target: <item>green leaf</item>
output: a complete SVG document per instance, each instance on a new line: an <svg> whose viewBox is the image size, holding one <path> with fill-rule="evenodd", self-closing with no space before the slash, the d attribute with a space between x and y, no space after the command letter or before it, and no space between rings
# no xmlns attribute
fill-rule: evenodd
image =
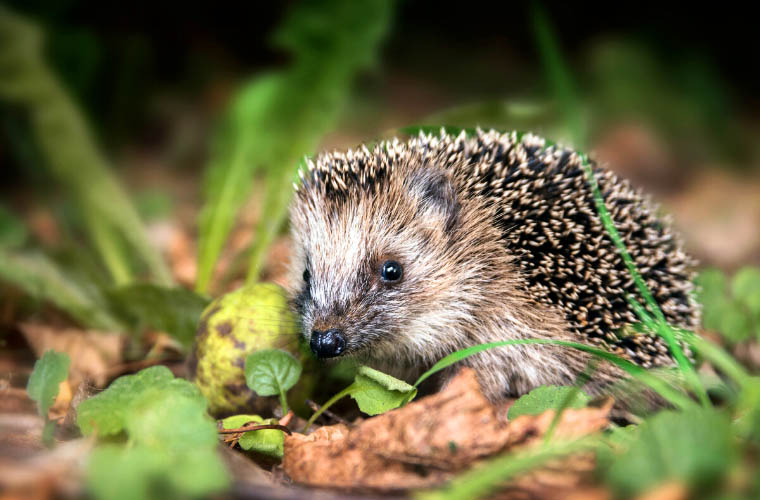
<svg viewBox="0 0 760 500"><path fill-rule="evenodd" d="M356 400L361 411L369 415L377 415L399 407L412 400L416 395L417 389L403 381L384 373L362 365L359 369L350 393L351 397Z"/></svg>
<svg viewBox="0 0 760 500"><path fill-rule="evenodd" d="M194 385L185 380L175 378L165 366L155 366L118 379L105 391L81 403L78 410L78 423L85 436L95 432L101 438L122 433L126 434L128 446L105 445L97 447L91 456L87 470L87 483L90 490L98 499L159 499L166 498L175 499L204 497L221 491L229 485L229 478L225 468L216 452L218 441L215 422L206 414L206 402Z"/></svg>
<svg viewBox="0 0 760 500"><path fill-rule="evenodd" d="M96 448L90 456L87 472L87 486L96 498L104 500L157 500L207 497L211 494L223 491L229 485L229 476L214 449L201 449L182 455L142 445L127 447L108 444Z"/></svg>
<svg viewBox="0 0 760 500"><path fill-rule="evenodd" d="M222 428L226 430L239 428L251 422L261 423L265 420L258 415L241 414L237 415L233 415L222 419Z"/></svg>
<svg viewBox="0 0 760 500"><path fill-rule="evenodd" d="M570 386L542 386L533 390L519 398L512 406L509 410L508 415L510 420L514 419L522 415L538 415L543 413L548 410L558 409L565 399L569 397L575 392L575 395L566 408L582 408L586 406L591 399L591 397L574 387Z"/></svg>
<svg viewBox="0 0 760 500"><path fill-rule="evenodd" d="M630 448L616 459L609 468L607 478L621 497L632 497L666 481L677 481L689 485L692 491L707 491L719 483L731 466L736 456L736 451L729 416L713 409L700 408L684 412L662 412L644 422L638 429L636 439L632 441Z"/></svg>
<svg viewBox="0 0 760 500"><path fill-rule="evenodd" d="M302 369L301 363L292 355L280 349L264 349L250 354L245 361L245 374L247 386L261 396L267 396L280 395L294 386L300 377Z"/></svg>
<svg viewBox="0 0 760 500"><path fill-rule="evenodd" d="M138 411L134 411L128 422L131 446L125 447L108 444L96 448L90 458L87 474L88 487L99 499L150 499L200 497L223 490L230 483L227 472L215 451L217 444L216 430L213 422L206 416L203 404L180 393L158 390L143 399Z"/></svg>
<svg viewBox="0 0 760 500"><path fill-rule="evenodd" d="M151 493L152 484L159 472L168 469L168 464L165 456L145 447L134 447L128 448L112 444L108 444L96 448L89 457L86 480L88 488L95 498L105 500L141 500L155 498Z"/></svg>
<svg viewBox="0 0 760 500"><path fill-rule="evenodd" d="M127 424L132 415L133 408L139 408L145 395L156 396L152 391L159 390L169 392L175 392L195 401L205 407L205 400L195 385L184 379L174 378L172 373L167 367L159 365L145 369L134 375L129 375L118 378L104 391L86 400L79 405L77 415L77 423L83 434L88 435L95 431L101 436L115 435L124 431Z"/></svg>
<svg viewBox="0 0 760 500"><path fill-rule="evenodd" d="M27 385L27 390L29 397L37 403L40 416L46 418L49 410L58 394L60 383L67 379L70 362L69 356L65 353L58 353L53 350L47 350L40 359L35 362L34 368Z"/></svg>
<svg viewBox="0 0 760 500"><path fill-rule="evenodd" d="M255 452L278 459L282 459L284 451L284 433L276 429L263 429L259 430L245 432L240 438L238 443L242 449ZM222 420L223 429L236 429L253 422L260 424L278 424L278 419L264 419L258 415L235 415Z"/></svg>
<svg viewBox="0 0 760 500"><path fill-rule="evenodd" d="M242 449L255 452L278 459L282 459L284 454L284 433L276 429L264 429L262 430L250 431L243 434L239 440L238 443ZM277 419L270 419L262 421L263 424L277 424Z"/></svg>
<svg viewBox="0 0 760 500"><path fill-rule="evenodd" d="M135 284L125 286L112 290L109 294L116 308L122 312L135 325L147 326L170 334L186 347L192 346L197 327L202 312L209 303L209 299L184 288L172 288L149 284Z"/></svg>
<svg viewBox="0 0 760 500"><path fill-rule="evenodd" d="M376 415L399 407L411 401L417 395L417 389L403 381L384 373L365 366L359 366L352 384L329 399L322 407L311 416L303 430L304 433L322 413L342 398L349 395L356 400L361 411L369 415Z"/></svg>
<svg viewBox="0 0 760 500"><path fill-rule="evenodd" d="M737 409L736 413L738 417L735 422L738 431L738 435L746 439L749 438L753 439L756 443L760 443L760 376L747 377L746 383L743 384L741 393L737 402Z"/></svg>
<svg viewBox="0 0 760 500"><path fill-rule="evenodd" d="M720 270L712 268L708 268L700 272L695 279L695 283L697 286L697 295L698 299L704 306L709 307L714 300L718 300L722 298L726 295L727 281L725 274Z"/></svg>

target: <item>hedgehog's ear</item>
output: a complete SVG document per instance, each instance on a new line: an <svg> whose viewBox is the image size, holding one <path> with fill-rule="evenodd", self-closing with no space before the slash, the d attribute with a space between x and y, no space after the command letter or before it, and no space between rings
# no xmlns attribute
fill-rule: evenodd
<svg viewBox="0 0 760 500"><path fill-rule="evenodd" d="M408 177L408 186L416 198L418 205L418 216L429 217L435 217L443 219L446 230L451 229L455 223L458 215L458 202L455 188L446 173L438 170L430 169L420 169Z"/></svg>

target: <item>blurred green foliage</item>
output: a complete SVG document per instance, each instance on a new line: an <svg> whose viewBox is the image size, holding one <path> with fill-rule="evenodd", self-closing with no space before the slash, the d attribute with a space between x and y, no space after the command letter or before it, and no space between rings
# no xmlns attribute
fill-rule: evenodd
<svg viewBox="0 0 760 500"><path fill-rule="evenodd" d="M670 481L682 482L702 497L706 497L725 481L737 455L737 448L728 414L714 409L695 409L685 412L661 412L647 420L635 429L628 448L616 458L607 471L607 479L621 497L630 498L647 491L654 486Z"/></svg>
<svg viewBox="0 0 760 500"><path fill-rule="evenodd" d="M698 300L703 306L703 323L705 328L718 332L731 344L746 341L751 339L760 340L760 269L753 267L746 267L741 269L730 279L721 271L717 269L707 269L702 271L697 278L696 283L698 287Z"/></svg>
<svg viewBox="0 0 760 500"><path fill-rule="evenodd" d="M185 347L189 349L194 340L200 316L210 300L182 287L164 287L157 285L143 283L123 286L109 290L108 295L113 310L118 311L119 315L128 323L133 331L141 331L147 327L170 333L175 338Z"/></svg>
<svg viewBox="0 0 760 500"><path fill-rule="evenodd" d="M603 40L589 51L584 81L585 99L589 104L595 131L600 132L605 125L621 120L641 122L653 129L681 152L691 154L692 158L703 157L728 159L732 162L744 162L752 152L752 142L736 118L737 114L728 89L716 70L704 56L697 54L684 54L677 60L665 60L645 44L634 40Z"/></svg>
<svg viewBox="0 0 760 500"><path fill-rule="evenodd" d="M290 53L292 58L289 68L258 77L239 91L217 133L206 173L205 190L206 203L200 215L197 290L204 293L208 290L214 267L241 206L250 193L254 175L260 172L265 189L261 210L262 216L255 231L249 262L248 283L256 281L264 255L284 221L298 162L304 155L313 153L320 139L335 126L354 79L360 70L372 64L379 44L389 26L393 3L385 0L358 2L347 0L332 0L324 2L305 1L297 4L274 35L273 44Z"/></svg>
<svg viewBox="0 0 760 500"><path fill-rule="evenodd" d="M91 239L115 282L122 285L134 280L135 272L127 255L128 249L134 250L157 280L165 285L172 282L170 274L158 251L149 243L144 227L130 199L113 173L108 161L98 146L82 113L60 84L44 58L44 36L40 29L28 20L0 5L0 70L5 76L0 82L0 99L24 110L32 135L53 178L67 189L78 205Z"/></svg>
<svg viewBox="0 0 760 500"><path fill-rule="evenodd" d="M216 450L218 441L215 422L206 414L206 401L195 386L186 380L175 378L169 369L163 366L155 366L118 379L103 392L81 403L78 409L77 422L83 434L88 435L95 433L103 443L94 450L89 460L87 479L89 489L97 499L125 499L199 498L224 489L230 484L228 474ZM116 443L108 436L123 436L126 440L122 443Z"/></svg>

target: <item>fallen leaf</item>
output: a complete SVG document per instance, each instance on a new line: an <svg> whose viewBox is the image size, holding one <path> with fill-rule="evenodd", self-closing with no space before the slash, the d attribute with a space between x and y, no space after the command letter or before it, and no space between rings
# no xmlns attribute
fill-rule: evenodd
<svg viewBox="0 0 760 500"><path fill-rule="evenodd" d="M685 500L689 497L688 490L684 484L676 481L662 484L652 489L637 497L637 500Z"/></svg>
<svg viewBox="0 0 760 500"><path fill-rule="evenodd" d="M69 370L69 381L72 388L78 386L83 379L90 379L99 387L103 387L108 380L109 369L121 361L123 340L119 334L90 330L83 330L75 328L64 328L34 323L23 323L18 326L38 358L45 352L50 349L68 354L71 359L71 364Z"/></svg>
<svg viewBox="0 0 760 500"><path fill-rule="evenodd" d="M383 490L389 491L430 487L441 483L457 472L489 456L539 442L554 418L554 411L549 411L537 416L525 415L507 423L505 405L495 407L482 394L474 372L463 368L458 375L440 392L363 422L350 429L346 425L324 426L310 435L296 434L285 437L284 470L295 482L318 487ZM563 414L555 430L555 438L574 438L598 431L607 425L611 403L601 408L567 409Z"/></svg>

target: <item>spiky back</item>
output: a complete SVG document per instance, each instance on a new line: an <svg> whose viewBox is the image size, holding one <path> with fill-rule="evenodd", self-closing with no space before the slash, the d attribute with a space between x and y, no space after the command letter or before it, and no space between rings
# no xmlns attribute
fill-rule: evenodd
<svg viewBox="0 0 760 500"><path fill-rule="evenodd" d="M437 137L423 134L406 142L393 141L380 143L371 151L363 146L359 150L323 155L310 165L297 194L306 197L319 193L319 199L345 203L355 189L371 194L383 189L384 182L396 173L398 165L414 162L425 163L447 170L461 197L497 206L497 214L493 223L501 229L505 248L514 257L521 274L524 290L538 303L561 310L573 331L591 343L616 352L645 367L672 363L666 344L658 337L624 331L624 326L639 321L626 296L639 297L635 284L601 222L578 153L556 146L546 146L544 139L531 135L504 134L479 131L473 137L442 134ZM692 261L671 229L668 221L658 217L656 207L625 181L594 165L594 170L608 210L635 263L670 323L692 329L698 324L699 311L692 297Z"/></svg>

